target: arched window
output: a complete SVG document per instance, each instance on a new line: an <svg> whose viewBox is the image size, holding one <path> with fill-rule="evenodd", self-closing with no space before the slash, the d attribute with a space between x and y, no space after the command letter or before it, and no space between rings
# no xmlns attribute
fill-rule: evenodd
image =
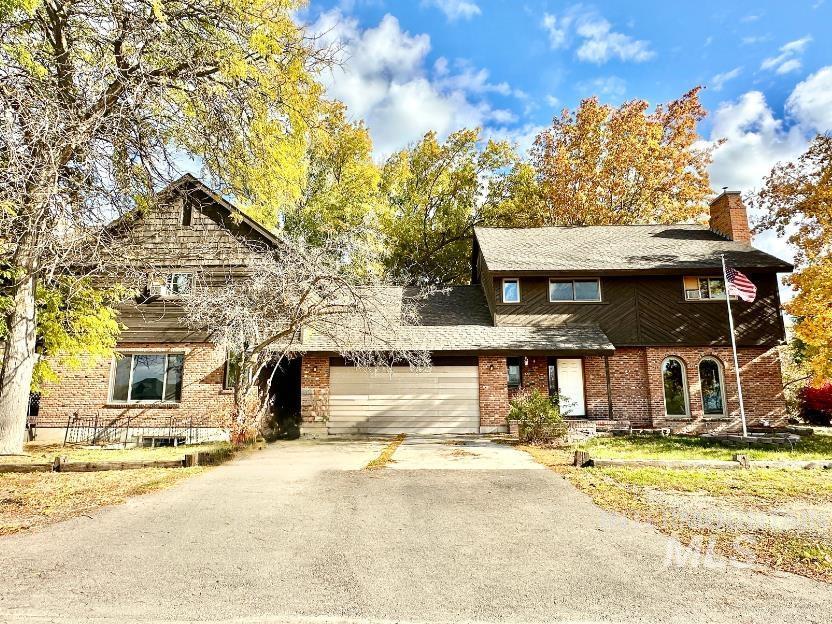
<svg viewBox="0 0 832 624"><path fill-rule="evenodd" d="M725 415L724 384L722 368L719 362L715 358L707 357L701 360L699 364L699 372L703 406L705 415Z"/></svg>
<svg viewBox="0 0 832 624"><path fill-rule="evenodd" d="M664 394L666 414L669 416L688 416L688 394L685 370L685 367L681 360L671 357L665 360L662 365L662 370Z"/></svg>

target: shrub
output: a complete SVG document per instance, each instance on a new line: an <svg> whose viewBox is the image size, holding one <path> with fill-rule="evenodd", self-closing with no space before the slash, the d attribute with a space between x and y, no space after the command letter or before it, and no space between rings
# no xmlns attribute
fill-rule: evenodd
<svg viewBox="0 0 832 624"><path fill-rule="evenodd" d="M559 408L548 395L542 393L536 389L529 391L522 391L512 400L508 419L519 421L519 438L521 442L538 443L549 443L564 437L567 432L567 426L563 419Z"/></svg>
<svg viewBox="0 0 832 624"><path fill-rule="evenodd" d="M817 388L809 386L802 388L799 395L800 415L807 422L813 425L826 426L832 425L832 383L828 383Z"/></svg>

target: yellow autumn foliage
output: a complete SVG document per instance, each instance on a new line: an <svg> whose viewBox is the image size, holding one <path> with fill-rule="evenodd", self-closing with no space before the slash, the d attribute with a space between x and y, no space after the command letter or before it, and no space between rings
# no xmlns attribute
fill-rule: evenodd
<svg viewBox="0 0 832 624"><path fill-rule="evenodd" d="M765 210L765 216L757 229L774 229L780 236L788 235L788 239L796 248L795 263L796 271L785 280L796 289L796 295L785 307L787 312L796 317L795 334L806 346L806 354L814 385L818 385L832 378L832 137L818 134L805 153L792 162L778 163L766 178L762 190L749 198L753 207Z"/></svg>

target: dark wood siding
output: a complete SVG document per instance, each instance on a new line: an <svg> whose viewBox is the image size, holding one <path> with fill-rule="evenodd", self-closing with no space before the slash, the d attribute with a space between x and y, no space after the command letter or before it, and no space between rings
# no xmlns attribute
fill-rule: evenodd
<svg viewBox="0 0 832 624"><path fill-rule="evenodd" d="M208 196L197 189L181 192L127 224L129 232L123 235L130 243L130 252L135 258L135 265L146 272L148 282L172 272L189 272L194 274L199 286L208 287L221 285L230 280L241 278L250 272L248 267L268 241L245 222L236 222ZM126 327L120 337L120 342L157 342L161 343L196 342L207 340L206 332L191 330L182 323L183 311L174 298L157 298L145 299L140 297L122 303L118 308L120 322Z"/></svg>
<svg viewBox="0 0 832 624"><path fill-rule="evenodd" d="M521 302L517 304L494 303L496 325L547 325L592 323L599 325L616 346L667 345L727 345L730 341L725 301L688 302L684 300L682 276L646 276L639 277L601 276L602 301L598 303L549 303L548 298L548 277L536 276L521 278ZM753 304L732 300L737 328L737 343L744 346L774 346L784 338L775 273L748 273L749 277L758 286L758 298ZM491 296L500 301L500 277L492 277L484 286L491 284Z"/></svg>
<svg viewBox="0 0 832 624"><path fill-rule="evenodd" d="M491 273L486 267L482 254L480 253L477 260L477 275L484 289L485 296L492 318L495 313L495 293L493 287L488 287L488 284L494 284L494 279Z"/></svg>

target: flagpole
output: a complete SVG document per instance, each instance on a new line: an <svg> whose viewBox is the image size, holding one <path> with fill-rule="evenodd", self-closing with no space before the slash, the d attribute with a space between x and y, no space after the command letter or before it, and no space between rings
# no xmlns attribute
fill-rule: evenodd
<svg viewBox="0 0 832 624"><path fill-rule="evenodd" d="M741 383L735 335L734 325L730 300L726 266L724 254L721 254L722 265L724 285L728 310L729 327L730 331L737 385L742 427L742 433L744 438L748 436Z"/></svg>

